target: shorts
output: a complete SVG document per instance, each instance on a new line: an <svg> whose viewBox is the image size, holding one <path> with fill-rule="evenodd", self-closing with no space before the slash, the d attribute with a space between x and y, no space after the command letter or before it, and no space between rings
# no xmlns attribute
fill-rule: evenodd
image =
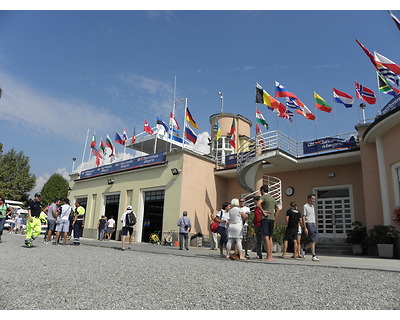
<svg viewBox="0 0 400 320"><path fill-rule="evenodd" d="M219 245L222 246L226 245L228 241L227 229L225 227L219 226L217 231L220 235L220 241Z"/></svg>
<svg viewBox="0 0 400 320"><path fill-rule="evenodd" d="M308 231L308 235L310 242L318 242L318 232L314 223L306 223L306 226Z"/></svg>
<svg viewBox="0 0 400 320"><path fill-rule="evenodd" d="M247 225L243 225L242 229L243 241L246 242L248 241L248 227Z"/></svg>
<svg viewBox="0 0 400 320"><path fill-rule="evenodd" d="M262 219L261 222L260 229L261 235L266 236L272 236L274 225L274 220L264 219Z"/></svg>
<svg viewBox="0 0 400 320"><path fill-rule="evenodd" d="M133 227L129 227L125 226L126 227L122 227L121 234L121 236L128 236L128 231L129 233L129 235L132 236L133 234Z"/></svg>
<svg viewBox="0 0 400 320"><path fill-rule="evenodd" d="M48 232L49 230L54 232L56 227L56 221L54 220L48 220L47 223L48 226L47 227Z"/></svg>
<svg viewBox="0 0 400 320"><path fill-rule="evenodd" d="M63 232L65 233L69 231L69 220L61 220L59 224L58 222L56 225L56 229L54 229L58 232Z"/></svg>
<svg viewBox="0 0 400 320"><path fill-rule="evenodd" d="M114 229L115 228L109 227L108 227L106 231L108 234L112 234Z"/></svg>
<svg viewBox="0 0 400 320"><path fill-rule="evenodd" d="M297 240L298 232L298 228L296 227L294 228L287 229L284 237L284 241Z"/></svg>

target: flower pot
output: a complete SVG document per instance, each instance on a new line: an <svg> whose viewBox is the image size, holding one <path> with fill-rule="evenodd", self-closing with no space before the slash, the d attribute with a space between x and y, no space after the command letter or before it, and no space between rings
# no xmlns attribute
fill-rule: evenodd
<svg viewBox="0 0 400 320"><path fill-rule="evenodd" d="M363 249L361 244L352 244L352 251L353 255L362 255L363 253Z"/></svg>
<svg viewBox="0 0 400 320"><path fill-rule="evenodd" d="M386 258L393 258L394 254L394 248L393 244L377 244L378 248L378 253L379 257Z"/></svg>

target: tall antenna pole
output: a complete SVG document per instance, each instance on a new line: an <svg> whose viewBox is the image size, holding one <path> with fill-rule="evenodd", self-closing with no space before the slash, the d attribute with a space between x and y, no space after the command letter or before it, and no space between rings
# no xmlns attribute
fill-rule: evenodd
<svg viewBox="0 0 400 320"><path fill-rule="evenodd" d="M223 98L224 100L223 92L219 91L218 94L220 95L221 101L221 113L223 113Z"/></svg>

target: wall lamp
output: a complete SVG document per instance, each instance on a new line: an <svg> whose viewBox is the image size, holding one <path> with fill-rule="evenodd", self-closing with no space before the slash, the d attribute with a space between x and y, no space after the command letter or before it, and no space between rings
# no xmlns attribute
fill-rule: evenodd
<svg viewBox="0 0 400 320"><path fill-rule="evenodd" d="M172 168L171 171L172 175L177 175L181 172L176 168Z"/></svg>
<svg viewBox="0 0 400 320"><path fill-rule="evenodd" d="M334 178L335 177L335 173L331 172L332 173L328 173L327 176L329 178Z"/></svg>
<svg viewBox="0 0 400 320"><path fill-rule="evenodd" d="M114 179L108 179L107 181L108 185L110 185L114 183Z"/></svg>

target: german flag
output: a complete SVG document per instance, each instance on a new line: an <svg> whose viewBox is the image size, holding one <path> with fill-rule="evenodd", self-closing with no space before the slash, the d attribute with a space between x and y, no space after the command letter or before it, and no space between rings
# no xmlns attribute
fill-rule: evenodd
<svg viewBox="0 0 400 320"><path fill-rule="evenodd" d="M199 128L192 116L188 108L186 110L186 119L193 128L199 129Z"/></svg>

